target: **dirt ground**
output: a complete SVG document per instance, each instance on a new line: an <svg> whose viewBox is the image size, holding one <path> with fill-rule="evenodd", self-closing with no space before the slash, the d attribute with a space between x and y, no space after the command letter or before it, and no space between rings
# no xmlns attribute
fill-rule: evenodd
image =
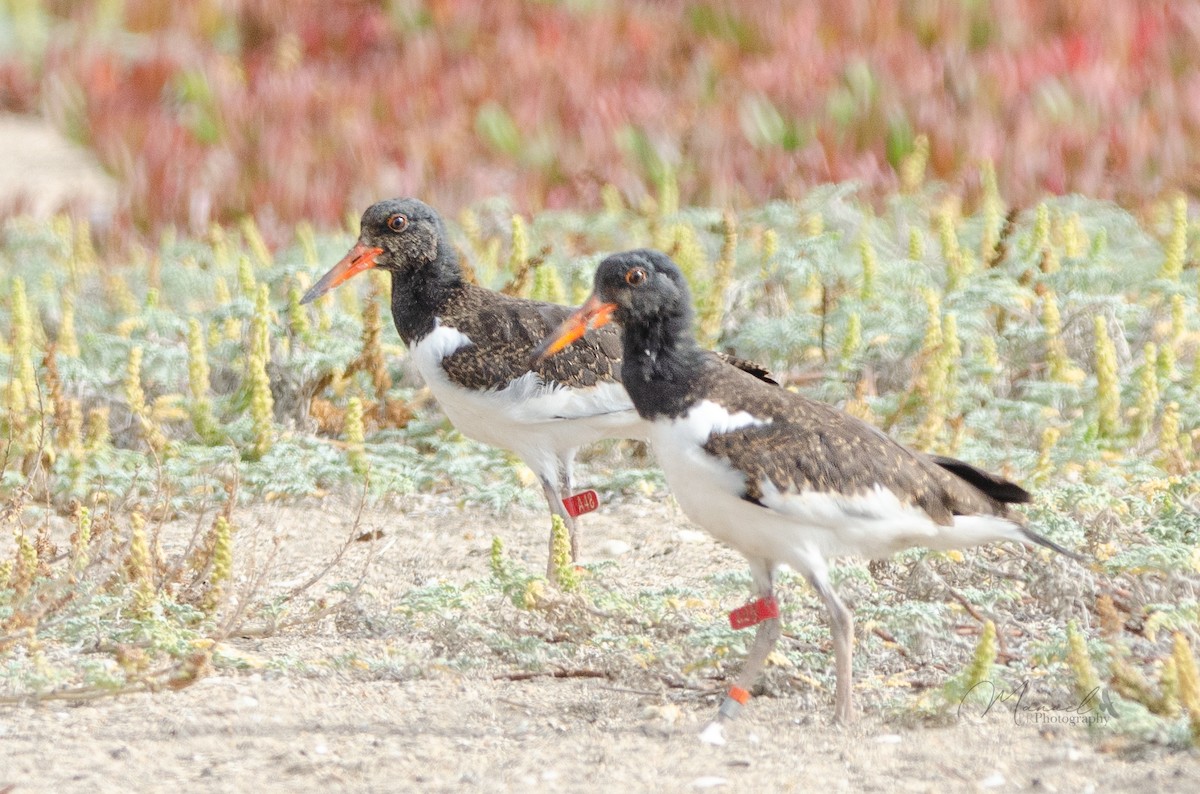
<svg viewBox="0 0 1200 794"><path fill-rule="evenodd" d="M222 669L183 691L128 695L79 704L56 702L0 709L0 791L399 791L693 791L711 788L733 791L890 790L1200 791L1200 766L1193 755L1148 748L1136 757L1100 750L1081 729L1017 725L1007 711L938 728L899 722L868 708L856 726L844 729L829 725L830 700L824 693L808 704L791 697L756 697L729 731L726 747L704 746L696 736L715 710L715 699L664 687L658 692L616 679L498 679L495 663L473 671L427 670L417 679L400 676L368 681L322 659L414 644L401 622L385 633L344 631L328 621L261 640L231 639L227 645L255 663L243 671ZM504 537L508 553L535 572L545 560L542 514L523 508L502 519L456 508L434 497L413 497L390 509L365 512L359 531L383 531L364 585L381 609L398 593L433 582L467 582L487 577L491 535ZM703 586L706 575L743 566L738 557L698 532L669 501L644 499L603 508L586 519L584 546L587 557L616 556L605 577L612 587ZM335 552L352 527L352 508L342 501L314 505L256 509L238 520L282 541L270 578L280 587L302 580ZM357 543L350 557L367 554Z"/></svg>

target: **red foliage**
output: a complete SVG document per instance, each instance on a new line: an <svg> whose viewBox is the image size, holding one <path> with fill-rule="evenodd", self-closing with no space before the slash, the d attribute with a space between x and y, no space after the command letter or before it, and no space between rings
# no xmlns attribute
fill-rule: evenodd
<svg viewBox="0 0 1200 794"><path fill-rule="evenodd" d="M975 4L914 0L854 0L609 4L577 11L563 5L504 1L352 2L348 0L205 0L187 4L133 0L124 4L123 27L136 34L136 46L120 46L94 24L96 3L53 4L62 18L38 76L0 58L0 106L24 111L38 90L47 113L67 129L78 129L125 186L124 219L145 230L173 222L195 230L251 211L268 228L303 218L330 226L384 194L418 194L449 210L497 192L509 195L524 209L595 204L606 181L636 198L666 169L676 172L684 202L734 204L797 196L818 182L856 178L878 192L895 188L894 166L920 132L931 137L930 176L971 186L981 158L994 159L1004 196L1021 204L1048 192L1076 191L1136 204L1173 186L1195 192L1200 182L1200 4L1085 0L1069 4L1006 0Z"/></svg>

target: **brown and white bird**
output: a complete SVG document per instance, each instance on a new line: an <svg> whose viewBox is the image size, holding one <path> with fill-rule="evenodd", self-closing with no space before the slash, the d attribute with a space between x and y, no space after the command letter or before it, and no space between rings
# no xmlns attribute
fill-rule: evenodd
<svg viewBox="0 0 1200 794"><path fill-rule="evenodd" d="M573 496L573 463L578 447L605 438L644 438L647 429L620 383L621 338L615 326L589 333L566 355L531 365L528 351L571 313L568 307L507 296L467 282L438 212L415 198L380 200L363 213L358 243L303 296L301 303L312 301L356 274L376 267L391 274L391 306L395 327L410 351L411 359L454 426L467 437L515 452L538 477L551 512L561 517L570 533L572 558L577 559L580 545L574 516L596 506L594 491Z"/></svg>
<svg viewBox="0 0 1200 794"><path fill-rule="evenodd" d="M832 407L762 382L700 348L693 335L691 295L681 271L666 255L649 249L611 255L599 265L590 299L534 351L534 361L552 356L590 329L614 320L623 327L622 380L639 414L650 424L649 441L679 504L692 520L747 557L759 599L731 613L734 628L759 625L745 664L702 739L723 744L723 724L738 713L782 630L773 593L776 570L783 563L805 576L829 611L836 665L835 720L852 720L852 616L830 584L828 559L844 554L880 558L913 546L947 550L1005 539L1071 553L1030 530L1008 504L1030 501L1029 494L1016 485L960 461L929 456L904 447L875 428Z"/></svg>

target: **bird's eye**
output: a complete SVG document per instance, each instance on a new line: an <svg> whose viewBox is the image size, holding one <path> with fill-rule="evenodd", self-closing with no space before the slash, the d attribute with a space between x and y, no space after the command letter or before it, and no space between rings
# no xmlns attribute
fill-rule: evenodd
<svg viewBox="0 0 1200 794"><path fill-rule="evenodd" d="M409 220L407 216L398 213L393 215L388 218L387 223L388 228L394 232L401 232L405 230L409 224Z"/></svg>
<svg viewBox="0 0 1200 794"><path fill-rule="evenodd" d="M646 282L648 275L646 269L639 267L635 267L626 272L625 279L630 286L639 286Z"/></svg>

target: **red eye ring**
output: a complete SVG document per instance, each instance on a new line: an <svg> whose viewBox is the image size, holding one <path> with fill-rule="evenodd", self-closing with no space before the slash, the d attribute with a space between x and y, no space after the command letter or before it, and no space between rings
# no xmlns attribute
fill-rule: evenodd
<svg viewBox="0 0 1200 794"><path fill-rule="evenodd" d="M398 213L389 217L387 221L388 228L394 232L402 232L409 226L409 219L403 214Z"/></svg>
<svg viewBox="0 0 1200 794"><path fill-rule="evenodd" d="M648 278L648 273L643 267L635 267L626 272L625 281L632 286L639 286L646 282Z"/></svg>

